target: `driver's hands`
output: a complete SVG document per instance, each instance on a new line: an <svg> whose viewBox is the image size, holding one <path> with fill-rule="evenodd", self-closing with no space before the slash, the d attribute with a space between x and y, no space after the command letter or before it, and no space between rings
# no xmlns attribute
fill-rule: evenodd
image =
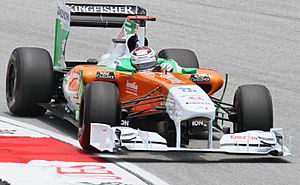
<svg viewBox="0 0 300 185"><path fill-rule="evenodd" d="M172 72L173 70L173 66L170 64L166 62L164 62L160 64L161 69L166 72Z"/></svg>

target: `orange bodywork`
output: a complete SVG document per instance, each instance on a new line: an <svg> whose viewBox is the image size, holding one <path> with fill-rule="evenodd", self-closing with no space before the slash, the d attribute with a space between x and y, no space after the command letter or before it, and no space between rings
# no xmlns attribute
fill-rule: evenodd
<svg viewBox="0 0 300 185"><path fill-rule="evenodd" d="M104 81L114 83L116 84L119 90L120 96L120 101L123 102L146 95L154 89L160 86L160 88L151 94L152 98L154 96L163 95L163 97L154 98L150 100L144 100L137 103L142 105L132 107L132 112L140 112L138 111L149 112L156 111L155 106L163 105L165 100L168 93L168 89L174 86L191 85L196 84L200 86L200 87L204 86L209 87L205 90L208 95L213 94L220 89L223 85L224 81L221 75L217 72L213 70L209 69L203 69L201 68L197 69L197 74L209 75L210 79L209 81L201 82L194 82L190 80L191 74L169 73L166 74L161 72L139 72L132 74L127 73L109 69L94 65L79 65L74 67L67 75L78 74L82 71L82 78L85 85L94 81ZM114 74L114 78L101 78L97 77L97 73L102 72L113 72L109 74ZM73 83L72 77L70 80L69 78L69 83ZM128 106L133 105L131 103L122 106ZM147 104L147 102L152 102L154 103ZM78 85L74 85L75 87Z"/></svg>

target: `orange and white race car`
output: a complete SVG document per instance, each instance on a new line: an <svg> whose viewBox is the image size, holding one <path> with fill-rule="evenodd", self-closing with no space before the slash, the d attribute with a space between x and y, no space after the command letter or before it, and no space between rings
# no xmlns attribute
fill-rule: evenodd
<svg viewBox="0 0 300 185"><path fill-rule="evenodd" d="M131 60L130 55L136 48L148 46L148 40L145 34L147 21L155 21L156 17L146 15L146 10L138 6L128 5L72 4L59 3L57 11L54 61L46 49L22 47L13 51L8 64L6 86L7 104L11 112L17 115L34 116L41 116L48 110L77 126L79 131L79 141L83 149L90 151L98 150L103 151L112 151L117 148L122 147L129 150L164 151L185 151L285 155L290 155L289 150L282 144L283 136L280 129L273 128L273 115L271 95L266 87L259 85L244 85L239 87L235 94L233 105L222 102L227 80L214 70L201 68L194 52L186 49L162 49L157 56L157 64L167 63L172 65L172 71L161 70L161 66L157 65L150 71L140 71L136 69ZM86 62L71 62L65 61L65 49L71 26L90 27L121 28L117 38L112 39L112 45L108 53L103 54L100 60L90 59ZM190 148L190 140L195 138L207 132L207 146ZM212 143L214 132L220 132L224 135L220 138L220 148L214 149ZM221 99L211 97L214 93L224 87ZM231 127L223 123L232 122Z"/></svg>

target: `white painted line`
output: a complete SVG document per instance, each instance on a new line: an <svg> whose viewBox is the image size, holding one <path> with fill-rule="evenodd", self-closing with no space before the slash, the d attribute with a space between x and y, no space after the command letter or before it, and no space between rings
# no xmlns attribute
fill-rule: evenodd
<svg viewBox="0 0 300 185"><path fill-rule="evenodd" d="M157 177L146 171L133 164L124 161L120 158L114 155L110 154L95 154L98 156L102 158L106 157L118 159L118 162L110 161L123 169L140 178L150 184L159 185L168 185L168 184ZM54 132L41 128L31 125L27 123L18 121L2 116L0 116L0 121L8 123L13 125L16 126L28 129L54 138L70 144L78 148L81 148L79 143L78 141L74 139Z"/></svg>
<svg viewBox="0 0 300 185"><path fill-rule="evenodd" d="M80 148L80 145L78 141L66 136L61 135L51 131L41 128L31 125L27 123L18 121L9 118L3 117L5 116L0 116L0 121L8 123L19 127L24 128L40 133L54 138L70 144L78 148Z"/></svg>
<svg viewBox="0 0 300 185"><path fill-rule="evenodd" d="M106 154L98 154L97 156L101 157L102 158L108 157L110 158L114 158L118 159L119 162L110 161L112 162L124 169L125 169L131 173L138 176L140 178L146 180L144 181L148 181L148 183L156 185L169 185L169 184L163 181L157 177L146 171L142 169L131 163L124 161L118 157L114 155Z"/></svg>
<svg viewBox="0 0 300 185"><path fill-rule="evenodd" d="M3 122L0 122L0 136L12 136L27 137L38 138L42 138L49 137L49 136L24 128Z"/></svg>

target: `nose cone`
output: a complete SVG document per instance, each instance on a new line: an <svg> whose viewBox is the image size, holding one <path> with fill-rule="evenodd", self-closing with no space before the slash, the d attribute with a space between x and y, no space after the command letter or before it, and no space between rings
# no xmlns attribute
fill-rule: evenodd
<svg viewBox="0 0 300 185"><path fill-rule="evenodd" d="M215 118L215 108L214 104L209 97L199 86L195 85L186 85L182 86L176 86L169 89L169 93L167 99L167 111L171 119L176 120L184 120L193 118L198 117L204 117L208 118L212 120Z"/></svg>

